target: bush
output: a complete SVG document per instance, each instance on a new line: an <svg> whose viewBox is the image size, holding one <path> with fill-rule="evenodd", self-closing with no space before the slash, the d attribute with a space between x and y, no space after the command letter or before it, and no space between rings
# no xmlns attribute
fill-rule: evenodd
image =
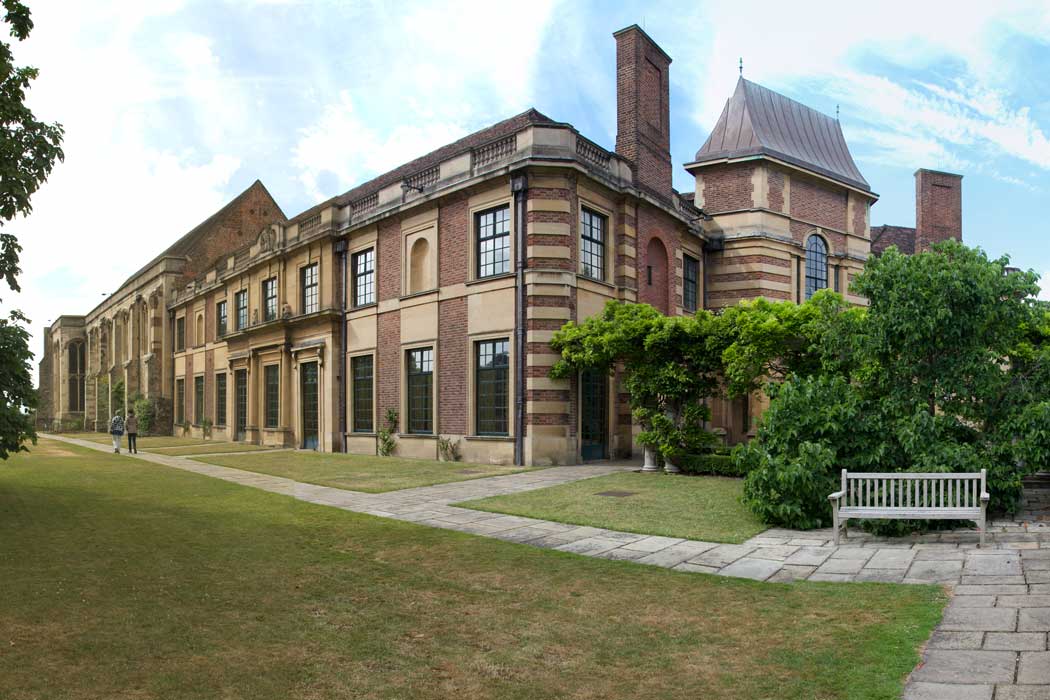
<svg viewBox="0 0 1050 700"><path fill-rule="evenodd" d="M138 424L139 434L148 435L153 427L154 419L156 414L155 405L155 401L148 399L137 393L132 399L133 409L138 420Z"/></svg>
<svg viewBox="0 0 1050 700"><path fill-rule="evenodd" d="M377 433L377 451L380 456L388 456L392 455L396 448L396 440L394 436L398 426L399 413L394 409L388 409L385 415L386 427L380 429Z"/></svg>
<svg viewBox="0 0 1050 700"><path fill-rule="evenodd" d="M735 461L730 454L707 453L695 455L685 455L679 460L678 465L682 472L686 474L697 475L701 474L734 477L744 477L747 473L747 465Z"/></svg>

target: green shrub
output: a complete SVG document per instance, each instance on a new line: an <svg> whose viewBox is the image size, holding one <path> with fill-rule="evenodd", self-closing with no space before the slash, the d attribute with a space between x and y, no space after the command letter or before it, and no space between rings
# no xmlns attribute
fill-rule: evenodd
<svg viewBox="0 0 1050 700"><path fill-rule="evenodd" d="M735 461L731 455L718 452L695 455L686 455L679 459L678 465L683 473L697 475L702 474L735 477L741 477L746 476L746 465Z"/></svg>
<svg viewBox="0 0 1050 700"><path fill-rule="evenodd" d="M138 420L138 424L139 434L148 435L153 427L154 419L156 414L155 405L155 401L143 397L140 393L136 393L132 399L132 407Z"/></svg>
<svg viewBox="0 0 1050 700"><path fill-rule="evenodd" d="M396 439L394 436L397 430L399 417L398 412L394 409L388 409L385 415L386 426L377 431L377 451L380 456L391 456L396 448Z"/></svg>

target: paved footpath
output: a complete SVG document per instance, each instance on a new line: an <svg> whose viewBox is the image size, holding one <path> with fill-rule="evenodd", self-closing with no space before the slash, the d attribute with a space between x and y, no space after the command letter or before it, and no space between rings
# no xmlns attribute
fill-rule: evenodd
<svg viewBox="0 0 1050 700"><path fill-rule="evenodd" d="M909 677L904 700L1050 700L1050 524L1044 521L991 523L987 547L978 550L976 531L953 531L906 538L878 538L853 530L844 544L834 547L831 530L799 531L770 529L742 544L724 544L637 534L471 510L451 505L462 501L534 490L636 468L632 465L608 463L555 468L377 494L355 492L199 462L190 458L141 452L137 458L326 506L605 559L627 560L679 570L776 582L798 581L929 583L949 585L954 594L940 625L934 632L919 668ZM44 436L108 453L108 446L54 434Z"/></svg>

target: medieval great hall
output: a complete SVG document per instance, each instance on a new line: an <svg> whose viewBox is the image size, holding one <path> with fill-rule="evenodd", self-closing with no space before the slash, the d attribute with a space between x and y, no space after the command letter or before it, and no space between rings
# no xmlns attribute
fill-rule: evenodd
<svg viewBox="0 0 1050 700"><path fill-rule="evenodd" d="M891 245L913 254L946 237L961 238L961 176L928 170L916 171L916 227L870 227L870 208L878 200L851 156L838 121L741 77L708 139L684 168L696 179L693 192L673 190L669 122L669 56L636 25L616 32L617 133L615 151L607 151L567 124L531 110L490 126L288 218L259 181L142 267L87 315L61 315L44 333L38 420L40 428L105 430L110 416L136 399L149 401L155 413L153 432L202 434L265 445L374 454L378 429L392 427L400 456L436 458L438 437L455 438L466 461L544 465L629 455L637 451L628 403L616 377L584 373L572 380L552 380L550 338L565 322L595 315L608 300L648 303L670 315L717 309L754 297L801 302L820 289L832 288L863 305L848 289L867 258ZM758 396L713 405L713 423L731 444L749 437L763 405Z"/></svg>

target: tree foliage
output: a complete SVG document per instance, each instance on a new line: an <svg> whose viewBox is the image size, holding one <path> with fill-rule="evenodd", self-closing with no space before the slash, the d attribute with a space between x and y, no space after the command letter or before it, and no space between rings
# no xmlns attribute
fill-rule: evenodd
<svg viewBox="0 0 1050 700"><path fill-rule="evenodd" d="M824 493L805 491L802 484L834 485L838 470L889 471L988 471L993 510L1012 512L1016 507L1024 474L1050 464L1050 323L1045 305L1034 298L1038 291L1036 274L1008 269L1008 258L990 259L983 252L949 240L922 254L906 256L893 249L869 261L853 289L870 300L867 309L832 309L815 333L796 332L795 341L816 349L809 363L797 363L782 385L771 388L772 401L754 442L737 448L734 456L751 468L744 492L750 505L769 522L792 527L814 527L831 521ZM918 526L912 522L877 523L882 532L899 532Z"/></svg>
<svg viewBox="0 0 1050 700"><path fill-rule="evenodd" d="M633 415L643 429L638 438L640 443L653 447L666 458L673 460L699 451L715 439L704 426L711 414L705 401L718 393L721 382L721 361L716 318L704 311L690 317L667 317L647 304L626 304L610 301L601 313L577 325L571 321L555 334L551 346L562 355L550 372L553 378L565 378L582 369L596 369L610 374L619 366L624 372L624 388L629 394Z"/></svg>
<svg viewBox="0 0 1050 700"><path fill-rule="evenodd" d="M61 143L63 132L61 125L38 121L25 103L26 93L38 73L36 68L15 65L11 45L0 41L0 226L8 224L17 216L27 216L32 211L31 198L49 175L55 163L63 158ZM0 458L6 459L9 453L21 450L25 442L36 438L29 411L36 406L37 397L32 385L30 363L33 356L29 348L28 319L16 309L0 321ZM20 273L19 257L22 249L15 235L3 231L0 235L0 275L12 291L20 291L17 278ZM10 29L11 36L20 41L26 39L33 27L28 7L17 0L3 0L4 18Z"/></svg>

